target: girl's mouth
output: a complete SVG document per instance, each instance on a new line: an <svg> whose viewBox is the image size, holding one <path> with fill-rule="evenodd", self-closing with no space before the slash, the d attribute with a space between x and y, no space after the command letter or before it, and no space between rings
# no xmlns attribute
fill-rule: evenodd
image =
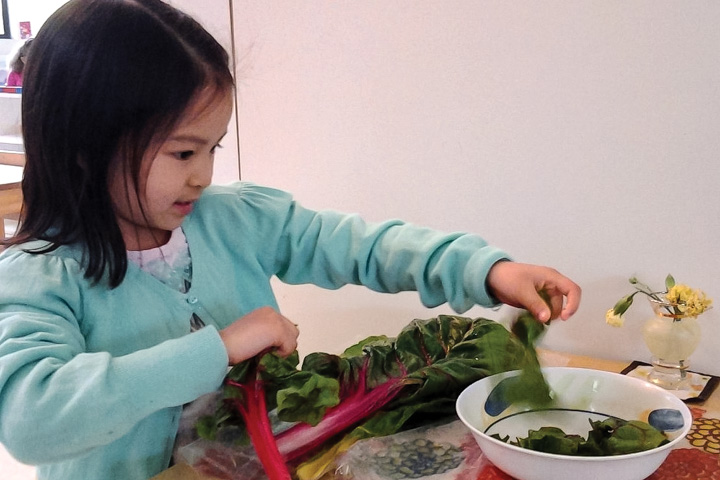
<svg viewBox="0 0 720 480"><path fill-rule="evenodd" d="M184 216L190 214L193 208L193 206L194 202L190 201L184 202L178 201L173 204L173 206L180 214Z"/></svg>

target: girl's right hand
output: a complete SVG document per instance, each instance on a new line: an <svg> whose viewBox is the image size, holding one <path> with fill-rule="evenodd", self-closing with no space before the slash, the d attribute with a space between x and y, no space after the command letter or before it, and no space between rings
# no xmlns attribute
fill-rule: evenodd
<svg viewBox="0 0 720 480"><path fill-rule="evenodd" d="M228 355L230 366L251 358L269 348L274 348L276 352L283 357L292 354L297 348L297 339L299 331L296 325L270 307L266 306L257 309L238 319L229 326L219 332L221 338L225 345Z"/></svg>

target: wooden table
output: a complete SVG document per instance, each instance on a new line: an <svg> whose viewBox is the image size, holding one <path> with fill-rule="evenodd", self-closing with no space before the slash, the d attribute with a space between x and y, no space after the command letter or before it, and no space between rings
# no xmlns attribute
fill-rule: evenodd
<svg viewBox="0 0 720 480"><path fill-rule="evenodd" d="M696 402L689 404L695 421L691 434L695 434L693 439L687 439L674 450L660 469L646 480L693 479L720 479L720 391L716 391L705 402ZM539 355L542 366L563 366L594 369L615 372L622 372L630 363L541 350ZM151 480L213 480L213 478L201 474L188 465L181 464L174 466ZM491 465L487 465L475 480L511 480L513 479Z"/></svg>
<svg viewBox="0 0 720 480"><path fill-rule="evenodd" d="M25 154L21 152L0 150L0 164L5 165L25 166Z"/></svg>
<svg viewBox="0 0 720 480"><path fill-rule="evenodd" d="M20 213L23 200L22 196L21 185L23 170L23 166L0 164L0 237L5 238L5 226L4 222L6 218L18 219Z"/></svg>

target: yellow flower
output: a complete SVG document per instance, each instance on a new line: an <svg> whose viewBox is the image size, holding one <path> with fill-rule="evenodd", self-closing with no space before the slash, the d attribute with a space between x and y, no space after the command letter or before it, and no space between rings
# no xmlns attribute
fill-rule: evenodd
<svg viewBox="0 0 720 480"><path fill-rule="evenodd" d="M710 307L712 300L708 298L704 292L700 290L695 290L684 284L676 284L666 293L666 298L682 315L695 317L702 313Z"/></svg>
<svg viewBox="0 0 720 480"><path fill-rule="evenodd" d="M607 311L605 316L606 320L606 323L614 327L619 327L623 326L624 322L624 318L620 314L616 314L614 308L612 308Z"/></svg>

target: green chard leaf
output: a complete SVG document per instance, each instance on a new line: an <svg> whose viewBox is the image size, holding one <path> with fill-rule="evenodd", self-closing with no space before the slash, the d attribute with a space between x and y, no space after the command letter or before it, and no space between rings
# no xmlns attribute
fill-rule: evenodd
<svg viewBox="0 0 720 480"><path fill-rule="evenodd" d="M530 430L528 436L517 440L518 445L524 448L548 453L567 455L577 455L580 445L585 441L581 436L573 435L566 435L564 431L555 427L541 427L538 431Z"/></svg>
<svg viewBox="0 0 720 480"><path fill-rule="evenodd" d="M339 385L336 380L308 372L301 372L293 376L291 385L279 390L277 394L277 409L278 419L289 421L299 418L303 418L305 422L315 426L322 418L327 408L335 406L339 403Z"/></svg>
<svg viewBox="0 0 720 480"><path fill-rule="evenodd" d="M664 433L645 422L634 420L628 421L613 417L600 421L589 420L591 427L586 439L578 435L567 434L561 429L549 426L542 427L538 430L528 430L528 436L511 441L507 437L493 436L499 440L532 450L548 453L577 456L608 456L635 453L652 449L665 444L669 441Z"/></svg>
<svg viewBox="0 0 720 480"><path fill-rule="evenodd" d="M468 385L486 376L522 367L526 357L524 347L520 341L502 325L489 319L442 315L436 318L425 320L414 320L402 330L391 344L385 339L378 344L371 342L365 344L363 354L368 366L366 371L368 385L377 385L389 378L396 378L400 375L405 386L400 394L366 421L347 435L357 439L397 433L418 413L431 414L450 414L454 412L454 403L459 393ZM356 367L364 364L357 357L347 359L347 365Z"/></svg>
<svg viewBox="0 0 720 480"><path fill-rule="evenodd" d="M507 403L513 403L524 402L537 407L547 406L552 401L551 392L542 372L535 346L545 333L547 326L536 319L528 312L522 312L511 325L511 331L524 347L524 360L520 362L521 370L519 375L507 380L507 387L504 391Z"/></svg>
<svg viewBox="0 0 720 480"><path fill-rule="evenodd" d="M668 442L667 437L663 433L647 423L635 420L627 421L618 420L616 425L609 436L606 441L606 452L612 455L633 453L647 450L655 448Z"/></svg>

